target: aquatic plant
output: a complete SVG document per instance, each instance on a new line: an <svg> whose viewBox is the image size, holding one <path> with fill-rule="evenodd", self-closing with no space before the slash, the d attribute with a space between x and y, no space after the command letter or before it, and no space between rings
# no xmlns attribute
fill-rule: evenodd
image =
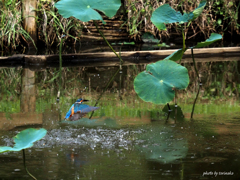
<svg viewBox="0 0 240 180"><path fill-rule="evenodd" d="M202 12L207 2L203 0L195 10L187 13L182 13L174 10L167 4L162 5L154 11L152 15L151 20L156 27L160 30L166 30L166 24L171 23L177 23L182 31L183 47L167 57L162 61L148 65L145 71L137 75L134 81L134 88L139 97L145 101L150 102L157 104L164 104L168 103L173 100L174 96L174 89L185 89L188 85L189 81L189 77L187 71L184 67L178 64L178 69L176 64L169 62L181 60L178 62L181 63L182 56L187 49L185 42L185 30L186 26L189 26L191 22L197 18ZM192 52L192 56L194 67L199 79L199 83L201 86L201 83L195 63L193 52L193 48L198 48L210 45L212 43L222 38L219 34L214 33L204 42L197 43L197 45L193 47L190 47ZM193 115L195 103L199 93L199 89L193 106L192 115ZM181 83L179 87L179 82L183 82Z"/></svg>
<svg viewBox="0 0 240 180"><path fill-rule="evenodd" d="M181 12L187 12L191 11L197 7L200 0L195 1L177 0L165 0L167 1L149 0L140 1L132 0L124 0L127 17L125 24L129 25L128 26L128 32L133 32L131 37L135 39L139 39L142 31L146 32L150 32L161 39L165 36L170 36L172 32L179 33L178 25L169 23L166 27L167 27L167 31L161 31L155 27L150 19L153 12L160 6L165 4L169 4L172 8L177 10ZM208 1L204 10L200 18L190 22L189 26L186 27L186 31L192 31L193 33L189 39L194 37L201 32L207 39L212 32L220 32L222 33L227 31L232 34L234 31L239 34L238 12L240 6L240 2L238 3L233 0L217 0L213 1ZM137 15L141 12L141 16ZM137 29L134 32L133 29ZM138 17L137 19L133 17Z"/></svg>
<svg viewBox="0 0 240 180"><path fill-rule="evenodd" d="M158 61L158 62L147 65L147 66L146 70L142 72L135 78L134 83L134 89L141 99L147 102L151 102L157 104L165 104L169 102L174 98L175 94L175 89L184 89L188 86L189 82L189 78L187 69L184 67L178 64L173 61L168 60L164 60L162 61Z"/></svg>
<svg viewBox="0 0 240 180"><path fill-rule="evenodd" d="M48 131L43 128L42 128L38 130L33 128L29 128L22 131L13 138L15 143L16 144L12 147L6 146L1 146L0 149L0 153L11 151L18 151L22 150L23 152L23 160L25 169L30 176L34 179L37 179L32 175L31 175L27 169L25 162L25 153L24 149L32 147L34 142L39 140L43 138L46 134L47 132Z"/></svg>

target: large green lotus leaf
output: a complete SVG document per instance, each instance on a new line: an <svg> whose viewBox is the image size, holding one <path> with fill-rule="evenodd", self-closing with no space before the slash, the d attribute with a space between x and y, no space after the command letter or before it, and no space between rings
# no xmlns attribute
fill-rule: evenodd
<svg viewBox="0 0 240 180"><path fill-rule="evenodd" d="M181 59L182 59L182 57L183 53L188 49L186 48L185 47L185 51L182 49L180 49L176 51L170 55L165 58L164 60L168 60L177 61Z"/></svg>
<svg viewBox="0 0 240 180"><path fill-rule="evenodd" d="M93 119L85 118L81 118L81 119L74 121L61 121L61 124L66 125L78 126L93 127L101 126L113 128L118 128L119 126L116 122L116 120L114 119L109 118L101 119L103 118Z"/></svg>
<svg viewBox="0 0 240 180"><path fill-rule="evenodd" d="M174 89L184 89L188 86L189 82L189 78L187 69L184 67L170 60L161 60L163 61L158 61L158 62L147 65L146 71L142 72L138 74L134 81L134 89L141 99L147 102L151 102L157 104L165 104L171 101L174 97L175 93Z"/></svg>
<svg viewBox="0 0 240 180"><path fill-rule="evenodd" d="M0 153L10 151L19 151L27 148L32 147L34 142L39 140L45 136L47 132L48 131L43 128L39 129L38 130L33 128L30 128L22 131L13 138L15 143L14 147L7 147L9 146L0 147Z"/></svg>
<svg viewBox="0 0 240 180"><path fill-rule="evenodd" d="M169 4L164 4L155 10L152 15L151 20L156 27L160 30L166 30L166 28L165 24L172 23L176 23L178 22L180 24L187 22L188 22L188 20L193 18L194 15L191 13L187 14L186 12L183 16L181 13L182 12L175 11L171 6L170 8Z"/></svg>
<svg viewBox="0 0 240 180"><path fill-rule="evenodd" d="M221 35L216 33L212 33L210 37L209 36L209 40L208 38L207 40L203 42L197 43L197 45L192 47L193 48L199 48L207 46L215 42L216 41L217 41L223 38L222 37Z"/></svg>
<svg viewBox="0 0 240 180"><path fill-rule="evenodd" d="M177 23L181 24L195 20L202 12L206 4L206 1L204 0L199 5L193 12L185 13L182 15L180 12L176 11L173 9L167 4L165 4L161 6L154 11L152 15L151 20L156 27L160 30L166 30L166 28L165 24L173 23Z"/></svg>
<svg viewBox="0 0 240 180"><path fill-rule="evenodd" d="M121 5L121 1L119 0L61 0L55 4L56 8L58 8L60 14L65 18L72 16L84 22L86 22L92 20L100 20L104 23L105 23L102 18L101 16L95 9L100 11L110 18L114 16Z"/></svg>

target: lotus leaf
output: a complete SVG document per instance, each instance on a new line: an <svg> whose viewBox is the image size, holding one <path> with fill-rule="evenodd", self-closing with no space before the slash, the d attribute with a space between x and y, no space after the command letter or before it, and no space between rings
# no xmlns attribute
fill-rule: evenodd
<svg viewBox="0 0 240 180"><path fill-rule="evenodd" d="M121 1L119 0L61 0L55 4L56 8L58 8L59 12L64 18L68 18L72 16L84 22L86 22L92 20L100 20L104 23L105 23L102 18L101 15L95 10L98 10L102 12L107 16L110 18L114 16L121 5Z"/></svg>
<svg viewBox="0 0 240 180"><path fill-rule="evenodd" d="M147 102L151 102L157 104L165 104L174 99L175 93L174 89L184 89L188 86L189 82L189 78L187 69L184 67L180 65L175 62L168 60L161 60L163 61L158 61L158 62L147 65L146 71L142 72L138 74L134 81L134 89L141 99Z"/></svg>
<svg viewBox="0 0 240 180"><path fill-rule="evenodd" d="M161 41L159 40L158 39L154 37L154 35L148 32L147 32L142 35L142 39L144 43L158 43Z"/></svg>
<svg viewBox="0 0 240 180"><path fill-rule="evenodd" d="M47 132L48 131L43 128L42 128L38 130L33 128L30 128L22 131L13 138L15 143L14 147L10 147L6 146L0 147L0 153L6 152L9 151L19 151L27 148L32 147L34 142L39 140L45 136Z"/></svg>
<svg viewBox="0 0 240 180"><path fill-rule="evenodd" d="M176 11L167 4L165 4L161 6L154 11L152 15L151 20L156 27L160 30L166 30L166 28L165 24L173 23L177 23L181 24L192 21L198 17L200 15L204 8L206 3L206 1L202 1L196 9L192 12L181 14L181 12Z"/></svg>
<svg viewBox="0 0 240 180"><path fill-rule="evenodd" d="M119 126L116 122L116 120L114 119L109 118L101 119L103 118L93 119L85 118L81 118L81 119L74 121L61 121L61 124L66 125L81 126L92 127L103 126L113 128L118 128Z"/></svg>
<svg viewBox="0 0 240 180"><path fill-rule="evenodd" d="M186 51L186 48L185 51L182 49L180 49L176 51L170 55L165 58L164 60L168 60L177 61L181 59L182 58L182 54Z"/></svg>
<svg viewBox="0 0 240 180"><path fill-rule="evenodd" d="M221 35L216 33L212 33L209 38L208 40L207 38L207 40L203 42L197 43L197 45L192 47L193 48L199 48L207 46L215 42L216 41L220 40L221 38L222 40L222 36Z"/></svg>

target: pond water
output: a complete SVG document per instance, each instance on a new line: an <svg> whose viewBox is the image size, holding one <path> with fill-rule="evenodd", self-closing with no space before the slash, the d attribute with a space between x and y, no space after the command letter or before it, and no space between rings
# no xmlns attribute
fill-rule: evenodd
<svg viewBox="0 0 240 180"><path fill-rule="evenodd" d="M36 142L32 148L26 149L26 163L29 171L38 179L129 179L212 179L240 179L240 105L239 101L240 81L238 70L239 62L235 61L217 62L198 63L198 67L203 83L195 109L193 119L190 118L194 99L198 88L196 75L190 64L185 64L189 71L190 79L190 85L186 90L177 92L177 101L178 107L176 115L174 109L167 120L166 106L156 105L144 102L134 93L133 82L135 76L144 69L145 65L123 66L122 74L118 74L102 96L98 104L99 110L95 111L91 120L86 117L74 122L62 121L70 106L80 97L91 101L86 104L94 105L118 67L85 67L65 68L62 72L62 82L60 86L56 69L50 69L34 72L27 69L15 68L6 68L0 69L1 76L0 128L0 146L13 146L12 137L22 130L31 127L38 128L42 127L48 130L47 136ZM24 170L22 152L8 152L0 154L0 179L6 180L11 179L32 179ZM59 101L56 100L59 89L61 93Z"/></svg>

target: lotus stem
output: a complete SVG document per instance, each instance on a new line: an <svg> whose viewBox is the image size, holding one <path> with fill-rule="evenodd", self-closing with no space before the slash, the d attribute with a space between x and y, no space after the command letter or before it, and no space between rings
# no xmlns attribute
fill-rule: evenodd
<svg viewBox="0 0 240 180"><path fill-rule="evenodd" d="M193 104L191 115L191 119L193 119L193 115L196 102L200 91L200 83L199 86L197 94Z"/></svg>
<svg viewBox="0 0 240 180"><path fill-rule="evenodd" d="M62 48L63 40L65 36L66 35L62 35L61 38L59 49L59 88L57 97L57 101L59 101L60 94L62 85Z"/></svg>
<svg viewBox="0 0 240 180"><path fill-rule="evenodd" d="M123 61L121 57L122 56L119 56L110 44L103 34L99 29L97 24L94 19L93 23L94 21L94 24L96 27L98 31L103 38L104 40L110 48L119 59L121 64L122 62L123 64Z"/></svg>
<svg viewBox="0 0 240 180"><path fill-rule="evenodd" d="M120 51L119 56L113 48L109 43L103 34L99 29L97 23L94 21L93 21L98 31L103 38L104 40L110 48L119 59L120 61L120 68L116 71L112 77L108 82L102 93L101 93L94 106L96 107L97 106L99 101L106 90L110 84L113 80L115 76L120 72L118 71L122 71L122 67L123 61L121 57L121 48ZM94 111L93 111L90 116L89 119L91 119L94 113Z"/></svg>
<svg viewBox="0 0 240 180"><path fill-rule="evenodd" d="M193 115L196 102L199 94L201 85L202 85L201 80L199 76L195 61L194 57L193 48L191 48L191 54L193 62L194 68L198 78L199 82L199 86L197 94L193 104L193 106L191 114L191 120L193 117Z"/></svg>
<svg viewBox="0 0 240 180"><path fill-rule="evenodd" d="M185 30L184 32L185 29L182 27L182 32L183 44L183 48L181 49L183 49L180 61L179 60L179 64L180 64L184 53L186 48L185 41L185 33L184 35Z"/></svg>
<svg viewBox="0 0 240 180"><path fill-rule="evenodd" d="M24 167L29 176L30 176L35 180L37 180L27 169L25 161L25 151L26 150L22 149L23 153L23 159Z"/></svg>
<svg viewBox="0 0 240 180"><path fill-rule="evenodd" d="M119 73L120 69L120 67L114 74L110 80L108 82L102 93L101 93L94 106L96 107L97 106L99 101L106 90L110 84L113 80L115 76ZM90 119L91 119L94 113L94 111L92 111L92 113L89 118Z"/></svg>

